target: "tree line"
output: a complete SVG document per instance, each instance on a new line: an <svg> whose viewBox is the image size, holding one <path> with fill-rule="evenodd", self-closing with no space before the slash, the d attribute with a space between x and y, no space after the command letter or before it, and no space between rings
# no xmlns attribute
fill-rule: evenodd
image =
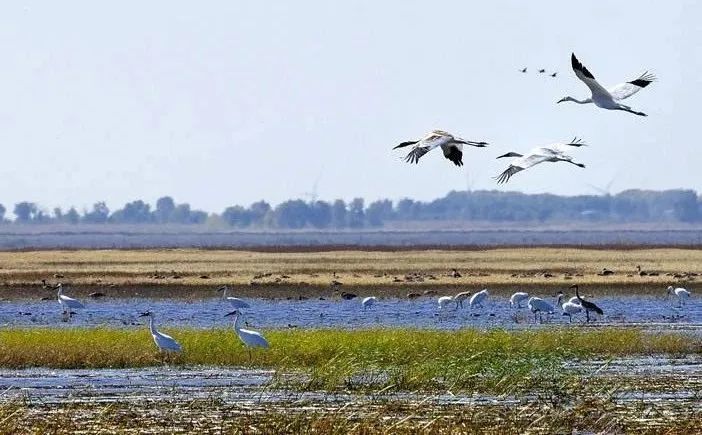
<svg viewBox="0 0 702 435"><path fill-rule="evenodd" d="M16 203L13 210L16 219L10 220L6 215L8 210L0 203L0 222L26 224L203 224L211 222L243 229L279 228L284 229L343 229L378 228L398 222L451 220L506 222L553 222L576 221L627 222L698 222L702 220L702 200L695 191L687 189L661 191L629 190L613 195L589 195L569 196L493 191L454 191L432 201L419 201L404 199L394 202L388 199L377 200L366 204L362 198L356 198L349 202L339 199L331 202L318 200L310 201L295 199L282 202L274 207L265 201L258 201L248 206L236 205L228 207L219 214L193 209L186 203L176 203L170 195L159 198L153 207L142 200L132 201L112 212L104 202L97 202L89 209L78 211L74 206L66 210L56 208L49 212L30 202Z"/></svg>

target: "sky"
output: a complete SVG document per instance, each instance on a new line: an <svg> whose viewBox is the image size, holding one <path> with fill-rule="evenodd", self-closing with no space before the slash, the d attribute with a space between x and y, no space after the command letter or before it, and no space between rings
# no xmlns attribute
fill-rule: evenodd
<svg viewBox="0 0 702 435"><path fill-rule="evenodd" d="M10 209L19 200L35 201L48 210L55 206L84 208L104 199L113 210L136 198L154 202L164 194L210 212L263 199L275 204L290 198L351 199L434 199L452 190L491 189L568 194L595 193L599 190L702 188L702 156L698 128L702 90L702 1L649 1L585 2L500 0L479 2L450 1L238 2L213 0L202 2L173 1L67 2L19 1L3 5L0 15L0 142L2 146L0 201ZM589 92L569 68L572 51L605 87L635 78L648 69L659 79L626 103L648 114L647 118L570 103L555 104L562 96L589 97ZM493 179L510 162L495 156L573 138L582 137L590 145L572 152L587 168L548 163L516 175L507 185L498 186ZM402 161L405 151L392 149L398 142L419 138L436 127L468 139L488 141L490 147L464 151L464 168L455 167L435 150L415 166ZM555 79L534 72L542 67L559 73Z"/></svg>

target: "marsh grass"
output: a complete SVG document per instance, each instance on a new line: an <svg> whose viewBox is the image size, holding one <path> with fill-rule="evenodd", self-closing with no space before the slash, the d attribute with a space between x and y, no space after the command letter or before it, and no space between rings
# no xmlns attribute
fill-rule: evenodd
<svg viewBox="0 0 702 435"><path fill-rule="evenodd" d="M298 373L303 376L275 379L282 386L305 390L329 390L333 389L385 391L439 390L446 391L467 390L506 393L516 390L532 389L563 378L563 361L596 356L600 358L642 354L683 354L701 352L700 339L672 333L651 334L635 329L610 329L586 331L569 328L565 329L530 331L481 331L469 329L457 331L441 331L386 329L350 331L334 330L277 330L265 332L272 349L253 351L251 357L230 329L197 330L193 329L165 330L182 344L184 353L166 358L157 351L148 332L143 329L32 329L0 330L0 367L9 368L39 367L66 368L116 368L139 367L167 364L181 366L195 365L238 366L273 369L278 373Z"/></svg>
<svg viewBox="0 0 702 435"><path fill-rule="evenodd" d="M0 434L97 432L102 433L142 433L146 428L149 432L233 434L251 433L304 434L338 434L497 433L657 433L680 434L699 433L702 429L702 413L697 409L685 407L667 407L651 413L634 406L623 406L600 392L585 388L568 403L556 403L538 397L509 405L436 405L431 403L413 402L374 401L335 409L303 406L275 406L263 409L251 409L247 406L195 400L175 407L168 403L140 403L116 402L105 405L84 403L49 406L22 400L11 400L0 403Z"/></svg>

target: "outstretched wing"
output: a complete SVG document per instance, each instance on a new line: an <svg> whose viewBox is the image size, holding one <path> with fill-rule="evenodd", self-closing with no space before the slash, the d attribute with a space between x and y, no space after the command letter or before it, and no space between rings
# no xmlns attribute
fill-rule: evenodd
<svg viewBox="0 0 702 435"><path fill-rule="evenodd" d="M507 169L497 176L492 178L496 180L498 184L502 184L507 182L513 175L525 169L517 166L511 165L507 168Z"/></svg>
<svg viewBox="0 0 702 435"><path fill-rule="evenodd" d="M415 146L407 155L404 160L409 163L418 163L419 159L431 150L433 148L421 146Z"/></svg>
<svg viewBox="0 0 702 435"><path fill-rule="evenodd" d="M600 85L594 77L592 73L577 59L574 53L572 53L571 60L572 67L577 77L586 84L592 93L593 97L597 95L602 97L611 98L611 96L607 90Z"/></svg>
<svg viewBox="0 0 702 435"><path fill-rule="evenodd" d="M582 139L575 137L570 142L564 143L559 143L553 144L548 147L544 147L543 150L550 150L544 153L553 152L560 154L563 154L573 150L573 147L581 147L587 145Z"/></svg>
<svg viewBox="0 0 702 435"><path fill-rule="evenodd" d="M615 100L623 100L633 95L650 84L656 79L653 74L646 72L638 78L629 82L619 84L609 89L608 91Z"/></svg>
<svg viewBox="0 0 702 435"><path fill-rule="evenodd" d="M458 145L454 144L442 144L441 147L444 155L447 159L451 161L457 166L463 166L462 158L463 154L462 151L462 147L459 143Z"/></svg>

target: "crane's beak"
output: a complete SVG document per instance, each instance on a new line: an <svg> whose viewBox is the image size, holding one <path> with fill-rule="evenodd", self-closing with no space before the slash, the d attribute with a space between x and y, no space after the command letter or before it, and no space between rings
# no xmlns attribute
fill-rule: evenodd
<svg viewBox="0 0 702 435"><path fill-rule="evenodd" d="M138 317L145 317L150 315L152 313L148 312L143 312L145 313L141 313Z"/></svg>
<svg viewBox="0 0 702 435"><path fill-rule="evenodd" d="M566 101L566 98L563 98L558 101L557 100L557 104Z"/></svg>
<svg viewBox="0 0 702 435"><path fill-rule="evenodd" d="M229 313L224 315L224 317L226 317L238 314L240 312L236 310L234 311L233 311Z"/></svg>

